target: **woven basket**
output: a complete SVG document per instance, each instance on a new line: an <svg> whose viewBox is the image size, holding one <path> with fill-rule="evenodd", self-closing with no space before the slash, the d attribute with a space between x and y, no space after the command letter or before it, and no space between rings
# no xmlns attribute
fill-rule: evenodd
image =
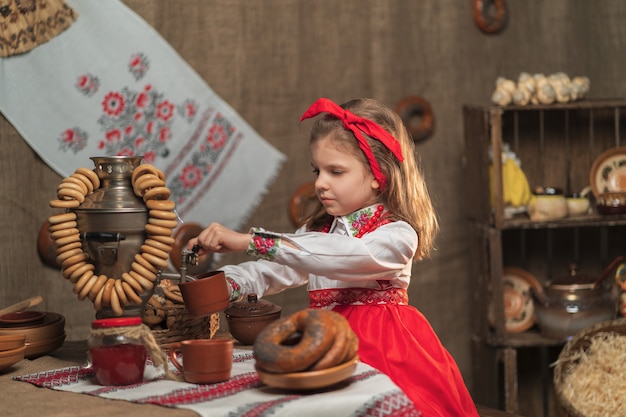
<svg viewBox="0 0 626 417"><path fill-rule="evenodd" d="M165 317L158 325L149 325L157 343L164 349L168 349L172 344L183 340L196 339L212 339L219 329L220 323L220 319L219 312L206 317L196 318L190 317L184 304L172 303L168 303L160 307Z"/></svg>
<svg viewBox="0 0 626 417"><path fill-rule="evenodd" d="M559 415L566 417L588 417L575 408L573 404L568 400L564 394L564 379L570 369L578 363L579 352L588 350L591 343L590 340L593 335L604 332L612 333L616 333L620 335L626 335L626 317L614 320L599 323L584 330L575 335L565 346L559 355L553 378L555 390L559 404Z"/></svg>

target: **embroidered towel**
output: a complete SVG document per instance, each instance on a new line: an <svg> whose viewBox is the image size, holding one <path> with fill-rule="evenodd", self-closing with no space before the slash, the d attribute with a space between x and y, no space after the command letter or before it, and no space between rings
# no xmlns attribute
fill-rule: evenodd
<svg viewBox="0 0 626 417"><path fill-rule="evenodd" d="M94 168L90 156L143 155L143 162L152 164L164 171L179 214L184 220L204 224L216 221L232 228L240 227L261 198L283 162L285 156L270 145L234 110L212 90L156 31L120 1L67 0L79 18L61 34L27 53L0 59L0 110L25 140L51 168L62 176L68 176L78 167Z"/></svg>

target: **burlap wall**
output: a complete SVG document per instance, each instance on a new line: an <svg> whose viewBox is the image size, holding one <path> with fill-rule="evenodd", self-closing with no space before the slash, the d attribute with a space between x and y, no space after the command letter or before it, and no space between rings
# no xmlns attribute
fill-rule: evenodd
<svg viewBox="0 0 626 417"><path fill-rule="evenodd" d="M436 115L436 135L417 147L443 226L433 258L416 265L410 290L411 302L425 313L471 383L470 330L472 289L468 284L468 263L464 203L462 103L487 103L497 75L515 79L521 71L551 73L559 71L591 77L591 98L626 96L626 80L622 76L626 38L626 3L619 0L551 0L508 1L509 23L503 34L486 35L477 29L472 18L472 0L440 0L399 1L385 0L316 0L187 0L183 1L125 0L128 5L159 31L208 84L272 144L289 157L279 177L248 222L277 230L292 230L287 214L289 196L300 184L311 179L306 147L307 125L298 125L299 114L320 95L341 102L355 97L372 96L391 106L407 95L418 94L430 100ZM52 213L47 204L61 179L39 159L5 120L0 118L0 188L3 196L0 200L0 307L38 293L44 296L43 309L66 315L69 339L85 338L94 312L90 301L78 301L58 271L42 265L37 257L36 240L41 223ZM289 312L306 306L306 292L296 289L272 298Z"/></svg>

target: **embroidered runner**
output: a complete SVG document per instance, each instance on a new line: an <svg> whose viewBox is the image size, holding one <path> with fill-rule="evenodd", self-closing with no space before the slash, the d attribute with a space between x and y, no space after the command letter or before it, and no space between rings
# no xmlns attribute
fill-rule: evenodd
<svg viewBox="0 0 626 417"><path fill-rule="evenodd" d="M0 59L0 110L25 140L52 169L62 176L69 176L78 167L93 168L92 156L143 155L143 161L154 165L164 171L179 213L184 220L205 224L215 221L234 228L242 225L280 168L285 156L272 147L225 102L221 99L153 28L120 1L67 0L78 16L72 25L54 38L26 53Z"/></svg>
<svg viewBox="0 0 626 417"><path fill-rule="evenodd" d="M292 417L323 416L327 417L342 416L363 416L416 417L421 416L407 396L385 375L365 364L358 363L355 373L346 380L332 387L311 392L285 391L271 388L261 383L254 367L254 360L251 351L235 349L231 377L227 382L212 384L192 384L164 379L162 370L157 369L148 361L143 383L126 386L106 387L95 384L93 372L89 368L71 367L17 377L13 379L30 383L40 387L138 403L189 409L203 417L234 416L261 416Z"/></svg>

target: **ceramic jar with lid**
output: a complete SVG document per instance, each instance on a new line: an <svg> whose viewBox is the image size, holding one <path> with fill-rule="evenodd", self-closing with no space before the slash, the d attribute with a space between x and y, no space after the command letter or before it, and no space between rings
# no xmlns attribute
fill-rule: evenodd
<svg viewBox="0 0 626 417"><path fill-rule="evenodd" d="M144 373L147 354L147 350L141 339L142 330L142 319L138 317L121 317L116 318L93 320L91 327L91 332L88 340L89 358L97 380L99 384L120 386L142 382Z"/></svg>
<svg viewBox="0 0 626 417"><path fill-rule="evenodd" d="M268 325L281 317L282 308L266 300L258 299L257 294L249 294L245 300L233 303L224 311L231 335L239 342L244 345L252 345L260 332Z"/></svg>

